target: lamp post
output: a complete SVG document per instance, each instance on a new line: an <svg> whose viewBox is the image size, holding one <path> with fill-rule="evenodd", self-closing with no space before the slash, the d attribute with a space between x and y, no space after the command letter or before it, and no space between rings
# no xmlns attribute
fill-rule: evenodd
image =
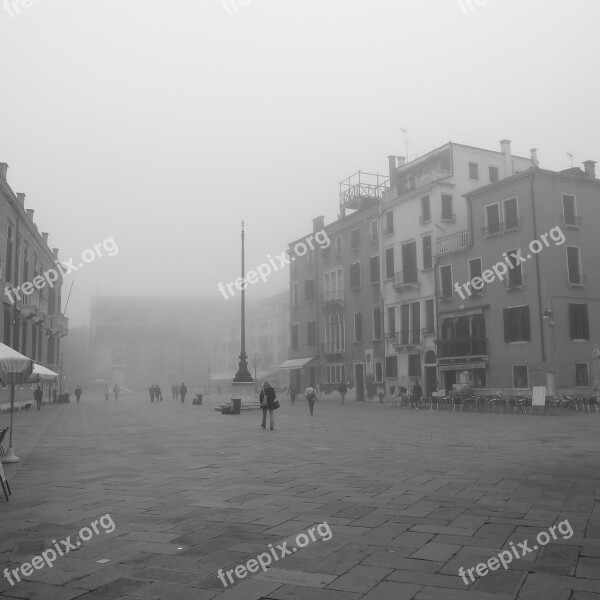
<svg viewBox="0 0 600 600"><path fill-rule="evenodd" d="M245 346L245 284L241 291L241 346L239 358L240 358L238 370L233 380L234 383L252 383L254 382L250 373L248 370L247 357ZM245 238L244 225L244 221L242 221L241 238L241 263L242 271L241 275L245 282L245 251L244 242Z"/></svg>

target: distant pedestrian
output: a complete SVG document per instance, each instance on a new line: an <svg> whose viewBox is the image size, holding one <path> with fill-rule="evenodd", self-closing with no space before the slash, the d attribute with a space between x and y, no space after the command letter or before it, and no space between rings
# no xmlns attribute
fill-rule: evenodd
<svg viewBox="0 0 600 600"><path fill-rule="evenodd" d="M163 400L161 388L157 385L155 385L155 397L157 402L159 402Z"/></svg>
<svg viewBox="0 0 600 600"><path fill-rule="evenodd" d="M314 405L317 398L317 391L312 384L306 388L305 392L305 396L307 400L309 405L310 415L313 416Z"/></svg>
<svg viewBox="0 0 600 600"><path fill-rule="evenodd" d="M154 403L155 393L155 386L154 384L148 389L151 402L152 403Z"/></svg>
<svg viewBox="0 0 600 600"><path fill-rule="evenodd" d="M259 398L261 407L263 411L263 414L261 426L264 430L266 427L266 421L267 411L269 414L270 429L274 430L274 417L273 412L275 409L276 392L267 379L262 384Z"/></svg>
<svg viewBox="0 0 600 600"><path fill-rule="evenodd" d="M188 391L187 387L186 387L185 383L182 383L179 389L179 393L181 398L181 403L184 403L185 401L185 397Z"/></svg>
<svg viewBox="0 0 600 600"><path fill-rule="evenodd" d="M289 388L288 389L288 393L290 396L292 405L293 407L294 403L297 391L296 390L293 384L290 384Z"/></svg>
<svg viewBox="0 0 600 600"><path fill-rule="evenodd" d="M78 385L77 385L74 392L76 399L77 402L79 402L82 394L82 390L80 386Z"/></svg>
<svg viewBox="0 0 600 600"><path fill-rule="evenodd" d="M34 398L36 402L37 406L37 410L41 409L42 398L43 394L41 389L39 385L38 385L34 392Z"/></svg>
<svg viewBox="0 0 600 600"><path fill-rule="evenodd" d="M412 392L412 397L415 408L416 409L418 410L419 405L420 401L423 396L423 391L420 384L419 383L417 380L413 387Z"/></svg>
<svg viewBox="0 0 600 600"><path fill-rule="evenodd" d="M115 383L112 390L116 401L118 400L120 389L117 383Z"/></svg>
<svg viewBox="0 0 600 600"><path fill-rule="evenodd" d="M108 401L110 392L110 389L108 384L106 384L105 387L104 391L105 401Z"/></svg>
<svg viewBox="0 0 600 600"><path fill-rule="evenodd" d="M341 402L343 406L345 399L348 390L347 385L345 382L341 382L338 387L338 390L341 396Z"/></svg>

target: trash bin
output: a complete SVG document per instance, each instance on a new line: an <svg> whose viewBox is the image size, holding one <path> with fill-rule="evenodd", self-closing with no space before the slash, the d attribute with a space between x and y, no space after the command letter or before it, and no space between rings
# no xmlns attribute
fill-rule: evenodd
<svg viewBox="0 0 600 600"><path fill-rule="evenodd" d="M241 412L241 398L233 398L232 401L232 414L240 414Z"/></svg>

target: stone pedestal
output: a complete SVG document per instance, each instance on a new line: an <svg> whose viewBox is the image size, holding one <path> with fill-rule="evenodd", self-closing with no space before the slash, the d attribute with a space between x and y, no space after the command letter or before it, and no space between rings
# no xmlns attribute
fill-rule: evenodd
<svg viewBox="0 0 600 600"><path fill-rule="evenodd" d="M231 398L241 398L242 408L245 406L253 406L257 404L258 400L258 396L255 392L255 382L232 382L231 386Z"/></svg>

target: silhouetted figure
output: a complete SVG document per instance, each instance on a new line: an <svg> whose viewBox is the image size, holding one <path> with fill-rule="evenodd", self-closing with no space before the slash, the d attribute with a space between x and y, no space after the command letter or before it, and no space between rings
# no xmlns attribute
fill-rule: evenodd
<svg viewBox="0 0 600 600"><path fill-rule="evenodd" d="M36 402L37 406L37 410L41 410L42 396L43 394L41 389L39 385L38 385L34 392L34 398Z"/></svg>
<svg viewBox="0 0 600 600"><path fill-rule="evenodd" d="M118 399L118 398L120 390L119 385L115 383L113 387L113 392L116 402Z"/></svg>
<svg viewBox="0 0 600 600"><path fill-rule="evenodd" d="M186 387L185 383L182 383L179 389L179 393L181 398L181 403L184 403L185 401L185 397L188 391L187 387Z"/></svg>
<svg viewBox="0 0 600 600"><path fill-rule="evenodd" d="M76 398L76 402L79 402L82 394L82 390L80 386L78 385L77 385L74 392Z"/></svg>
<svg viewBox="0 0 600 600"><path fill-rule="evenodd" d="M314 405L317 398L317 391L312 383L306 388L305 392L305 396L307 400L309 405L310 415L313 416Z"/></svg>
<svg viewBox="0 0 600 600"><path fill-rule="evenodd" d="M151 403L154 403L155 393L155 385L153 384L148 390L149 392Z"/></svg>

